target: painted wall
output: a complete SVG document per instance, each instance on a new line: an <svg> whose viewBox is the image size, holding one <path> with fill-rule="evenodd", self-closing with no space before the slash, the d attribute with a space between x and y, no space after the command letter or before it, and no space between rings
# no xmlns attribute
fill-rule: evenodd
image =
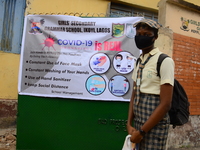
<svg viewBox="0 0 200 150"><path fill-rule="evenodd" d="M194 4L198 6L200 6L200 1L198 0L184 0L187 2Z"/></svg>
<svg viewBox="0 0 200 150"><path fill-rule="evenodd" d="M145 7L151 9L158 10L158 4L160 0L113 0L113 2L120 2L125 3L131 5L136 5L141 7ZM193 4L196 5L200 6L200 1L198 0L182 0L180 1L185 1Z"/></svg>
<svg viewBox="0 0 200 150"><path fill-rule="evenodd" d="M126 3L130 5L136 5L141 7L145 7L151 9L158 10L157 3L158 5L159 0L114 0L114 2L121 2Z"/></svg>
<svg viewBox="0 0 200 150"><path fill-rule="evenodd" d="M200 14L197 12L192 11L188 8L189 9L185 9L176 5L169 3L165 6L167 6L166 14L167 13L166 17L166 21L165 26L167 26L172 29L173 29L173 31L182 35L184 35L200 39L200 23L199 18L200 20Z"/></svg>
<svg viewBox="0 0 200 150"><path fill-rule="evenodd" d="M58 1L53 0L49 0L47 6L47 1L43 0L28 0L27 3L26 15L27 14L47 14L45 13L52 14L68 14L68 16L71 12L72 14L77 13L84 13L83 15L88 13L92 14L97 13L106 13L109 2L110 1L102 0L56 0Z"/></svg>
<svg viewBox="0 0 200 150"><path fill-rule="evenodd" d="M159 9L159 22L165 27L167 27L171 29L176 33L187 36L192 37L199 39L200 37L200 22L199 20L200 16L200 12L198 7L192 7L194 8L187 7L187 4L184 5L175 0L161 0L158 5ZM180 1L182 0L178 0Z"/></svg>
<svg viewBox="0 0 200 150"><path fill-rule="evenodd" d="M20 55L18 54L7 53L0 51L0 85L0 99L17 99L17 91L18 75L19 63Z"/></svg>

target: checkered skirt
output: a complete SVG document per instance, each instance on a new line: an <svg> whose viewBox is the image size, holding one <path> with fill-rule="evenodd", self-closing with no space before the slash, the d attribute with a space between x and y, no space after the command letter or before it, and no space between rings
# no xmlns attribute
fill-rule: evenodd
<svg viewBox="0 0 200 150"><path fill-rule="evenodd" d="M144 136L141 142L140 144L139 142L139 150L165 150L166 143L167 139L169 126L169 122L170 122L168 114L166 114L164 118L153 128ZM153 112L160 102L160 97L159 95L145 94L141 93L140 96L139 104L138 105L134 105L134 127L138 130L139 130Z"/></svg>

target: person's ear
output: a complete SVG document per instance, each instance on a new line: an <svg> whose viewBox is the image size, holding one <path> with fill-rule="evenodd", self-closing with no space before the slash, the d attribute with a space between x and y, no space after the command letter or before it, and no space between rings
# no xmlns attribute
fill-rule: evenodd
<svg viewBox="0 0 200 150"><path fill-rule="evenodd" d="M157 40L158 36L157 34L156 36L155 34L154 39Z"/></svg>

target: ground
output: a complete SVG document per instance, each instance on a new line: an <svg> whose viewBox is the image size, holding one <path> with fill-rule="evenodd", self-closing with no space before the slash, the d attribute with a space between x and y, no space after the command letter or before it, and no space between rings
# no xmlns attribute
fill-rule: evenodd
<svg viewBox="0 0 200 150"><path fill-rule="evenodd" d="M0 150L16 150L16 128L10 128L8 129L0 129Z"/></svg>
<svg viewBox="0 0 200 150"><path fill-rule="evenodd" d="M16 150L16 128L10 128L8 129L0 129L0 150ZM183 147L181 148L173 148L173 149L171 148L170 150L200 150L200 147Z"/></svg>

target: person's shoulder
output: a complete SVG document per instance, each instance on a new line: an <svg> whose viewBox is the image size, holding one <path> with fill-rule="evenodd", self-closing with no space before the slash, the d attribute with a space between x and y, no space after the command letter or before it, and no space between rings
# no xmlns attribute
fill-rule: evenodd
<svg viewBox="0 0 200 150"><path fill-rule="evenodd" d="M173 63L173 60L171 56L169 56L164 59L167 61L172 61Z"/></svg>
<svg viewBox="0 0 200 150"><path fill-rule="evenodd" d="M173 58L169 55L163 52L162 52L159 50L156 54L158 57L162 54L166 55L166 56L163 61L165 60L168 61L173 61Z"/></svg>
<svg viewBox="0 0 200 150"><path fill-rule="evenodd" d="M174 60L169 56L170 57L166 57L163 61L162 63L168 66L171 64L173 67L174 65Z"/></svg>
<svg viewBox="0 0 200 150"><path fill-rule="evenodd" d="M162 55L162 52L158 50L156 50L155 52L154 50L153 59L155 61L157 61L160 55L161 53Z"/></svg>

